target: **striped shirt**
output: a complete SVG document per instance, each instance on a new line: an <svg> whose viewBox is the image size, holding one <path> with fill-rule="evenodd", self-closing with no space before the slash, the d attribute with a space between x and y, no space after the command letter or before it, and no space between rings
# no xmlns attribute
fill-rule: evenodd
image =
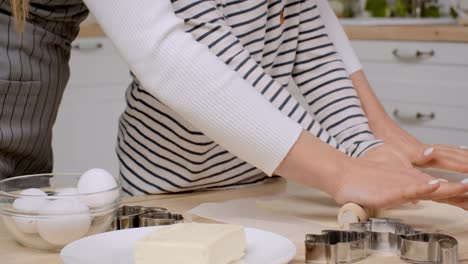
<svg viewBox="0 0 468 264"><path fill-rule="evenodd" d="M175 14L185 21L187 32L204 45L233 71L237 72L282 113L325 142L354 158L381 142L373 137L356 93L336 49L326 33L318 8L314 0L172 0ZM196 124L191 124L176 112L148 93L136 79L127 90L127 107L120 120L117 152L120 163L120 171L124 184L124 191L129 194L139 194L189 191L202 189L223 188L252 184L263 181L267 176L247 162L240 159L203 134ZM291 91L291 83L297 84L297 91Z"/></svg>

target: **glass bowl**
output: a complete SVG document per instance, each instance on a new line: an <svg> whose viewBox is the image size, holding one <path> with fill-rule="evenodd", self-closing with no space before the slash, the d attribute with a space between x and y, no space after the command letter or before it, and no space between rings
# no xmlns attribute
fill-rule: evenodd
<svg viewBox="0 0 468 264"><path fill-rule="evenodd" d="M117 185L111 189L93 193L78 194L76 187L81 174L69 173L55 173L21 176L10 178L0 181L0 215L6 228L17 241L25 246L36 249L44 250L59 251L67 244L83 237L107 231L111 225L115 214L120 204L122 195L120 181L116 179ZM38 192L44 194L38 197ZM28 189L25 194L21 192Z"/></svg>

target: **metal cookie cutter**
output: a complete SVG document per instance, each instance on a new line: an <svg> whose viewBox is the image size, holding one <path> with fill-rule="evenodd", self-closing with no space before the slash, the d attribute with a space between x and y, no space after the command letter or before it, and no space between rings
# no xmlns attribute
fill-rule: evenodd
<svg viewBox="0 0 468 264"><path fill-rule="evenodd" d="M351 231L323 231L325 234L317 235L307 235L305 243L306 245L306 263L316 263L319 261L329 263L352 263L363 259L370 255L372 251L382 253L391 253L410 263L441 264L454 264L458 263L458 243L456 239L447 235L434 233L423 233L418 231L396 219L380 218L371 218L370 221L350 224Z"/></svg>
<svg viewBox="0 0 468 264"><path fill-rule="evenodd" d="M419 234L401 237L400 255L401 259L411 263L424 263L447 264L454 264L458 263L458 243L456 239L448 235L433 233L422 233Z"/></svg>
<svg viewBox="0 0 468 264"><path fill-rule="evenodd" d="M368 251L370 239L368 233L362 232L347 231L325 230L321 234L317 235L308 234L305 241L306 251L306 263L317 263L317 261L323 263L352 263L364 259L369 255Z"/></svg>
<svg viewBox="0 0 468 264"><path fill-rule="evenodd" d="M390 253L399 254L400 244L401 240L401 236L414 235L420 233L412 228L412 227L403 223L399 219L381 218L370 218L369 221L357 223L350 224L350 230L358 232L365 232L369 234L370 241L370 245L369 249L374 251Z"/></svg>
<svg viewBox="0 0 468 264"><path fill-rule="evenodd" d="M447 235L435 233L423 233L396 219L382 218L371 218L368 222L350 224L350 230L360 232L366 232L370 234L370 249L374 251L392 253L399 256L404 260L411 263L458 264L458 243L456 239Z"/></svg>
<svg viewBox="0 0 468 264"><path fill-rule="evenodd" d="M132 228L163 225L168 225L183 222L184 219L182 215L178 214L173 214L169 212L166 208L158 207L129 206L128 206L121 206L117 211L111 226L111 230L118 230Z"/></svg>

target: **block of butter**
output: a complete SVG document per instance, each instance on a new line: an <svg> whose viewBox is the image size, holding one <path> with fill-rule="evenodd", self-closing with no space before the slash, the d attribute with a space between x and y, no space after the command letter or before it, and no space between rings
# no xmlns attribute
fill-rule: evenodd
<svg viewBox="0 0 468 264"><path fill-rule="evenodd" d="M242 226L219 224L183 223L159 228L137 242L135 248L135 264L152 264L156 263L173 264L226 264L235 262L243 257L246 246L245 232Z"/></svg>

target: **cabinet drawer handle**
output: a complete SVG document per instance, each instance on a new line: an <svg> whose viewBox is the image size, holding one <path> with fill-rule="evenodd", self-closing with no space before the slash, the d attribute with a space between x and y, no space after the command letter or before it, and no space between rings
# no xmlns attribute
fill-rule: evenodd
<svg viewBox="0 0 468 264"><path fill-rule="evenodd" d="M397 49L395 49L391 52L394 56L395 57L402 60L411 60L427 58L436 56L435 55L435 50L425 51L416 50L415 52L401 51Z"/></svg>
<svg viewBox="0 0 468 264"><path fill-rule="evenodd" d="M103 44L98 42L99 43L81 43L72 45L72 49L76 50L85 51L89 51L98 50L102 48L103 48Z"/></svg>
<svg viewBox="0 0 468 264"><path fill-rule="evenodd" d="M435 118L435 114L434 112L426 113L417 112L414 114L402 114L397 108L393 113L396 118L409 120L426 121L434 120Z"/></svg>

